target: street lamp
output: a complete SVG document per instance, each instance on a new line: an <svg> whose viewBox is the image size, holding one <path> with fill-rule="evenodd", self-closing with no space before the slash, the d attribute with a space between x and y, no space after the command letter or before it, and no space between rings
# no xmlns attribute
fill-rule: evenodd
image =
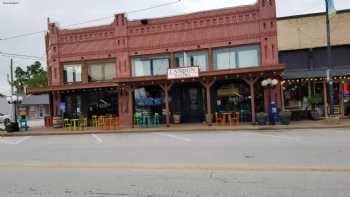
<svg viewBox="0 0 350 197"><path fill-rule="evenodd" d="M268 95L269 93L268 98L269 98L268 103L268 112L270 123L274 122L273 121L272 114L272 102L271 104L272 97L271 90L280 82L276 79L273 79L270 78L266 79L261 82L261 86L268 89Z"/></svg>
<svg viewBox="0 0 350 197"><path fill-rule="evenodd" d="M13 123L12 121L11 126L13 128L9 129L13 131L18 131L19 129L18 123L17 120L18 119L17 116L17 105L21 104L23 100L24 99L20 96L14 95L7 97L7 101L9 104L13 104L14 105L13 110Z"/></svg>

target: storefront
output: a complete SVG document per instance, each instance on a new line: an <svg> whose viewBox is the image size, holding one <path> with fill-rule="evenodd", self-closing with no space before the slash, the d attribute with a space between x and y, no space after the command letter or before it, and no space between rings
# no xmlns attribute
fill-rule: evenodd
<svg viewBox="0 0 350 197"><path fill-rule="evenodd" d="M304 112L307 111L316 110L324 117L328 116L329 110L329 85L325 78L307 78L303 79L293 79L285 80L283 90L285 109L293 112L301 112L293 118L297 120L306 119L310 119L309 114ZM334 77L333 88L334 114L341 117L350 117L350 99L348 90L349 86L349 79L346 77Z"/></svg>
<svg viewBox="0 0 350 197"><path fill-rule="evenodd" d="M91 120L93 116L109 116L118 117L118 94L116 90L117 89L103 88L101 89L83 90L80 91L68 92L67 91L62 93L62 97L60 105L60 110L64 118L88 118L88 120Z"/></svg>
<svg viewBox="0 0 350 197"><path fill-rule="evenodd" d="M245 122L251 121L251 101L249 85L244 82L245 81L239 80L225 80L223 81L219 81L213 86L214 91L213 98L215 102L215 112L221 113L228 112L234 114L239 111L242 120Z"/></svg>

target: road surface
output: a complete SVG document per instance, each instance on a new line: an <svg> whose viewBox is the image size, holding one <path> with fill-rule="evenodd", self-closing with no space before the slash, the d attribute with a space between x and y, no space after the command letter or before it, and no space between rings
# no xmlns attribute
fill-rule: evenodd
<svg viewBox="0 0 350 197"><path fill-rule="evenodd" d="M37 196L71 197L80 196L102 197L129 196L164 197L248 196L271 197L290 196L321 197L326 196L339 197L348 197L350 190L350 131L346 129L320 129L318 130L285 130L278 132L274 131L214 132L171 132L132 134L110 134L62 136L8 137L0 137L0 196L32 197Z"/></svg>

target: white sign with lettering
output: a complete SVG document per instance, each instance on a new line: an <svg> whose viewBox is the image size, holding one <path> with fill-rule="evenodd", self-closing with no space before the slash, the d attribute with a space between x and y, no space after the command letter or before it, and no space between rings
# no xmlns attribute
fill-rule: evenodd
<svg viewBox="0 0 350 197"><path fill-rule="evenodd" d="M180 67L182 68L168 69L168 79L174 79L191 78L195 78L199 77L199 67Z"/></svg>

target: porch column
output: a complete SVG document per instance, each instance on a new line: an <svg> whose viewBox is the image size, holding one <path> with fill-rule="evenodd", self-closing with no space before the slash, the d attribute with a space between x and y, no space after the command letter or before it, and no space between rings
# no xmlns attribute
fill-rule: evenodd
<svg viewBox="0 0 350 197"><path fill-rule="evenodd" d="M251 105L251 113L252 123L255 124L256 122L256 118L255 101L255 86L254 88L255 83L259 80L259 77L254 77L256 78L249 78L251 79L243 78L243 80L249 85L250 89Z"/></svg>
<svg viewBox="0 0 350 197"><path fill-rule="evenodd" d="M212 126L212 121L211 114L212 116L211 107L212 109L211 102L211 91L210 91L212 86L215 82L215 80L204 80L206 81L201 81L201 84L205 87L206 91L207 108L207 120L208 126Z"/></svg>
<svg viewBox="0 0 350 197"><path fill-rule="evenodd" d="M327 99L328 101L327 94L327 83L325 79L323 82L323 95L324 109L325 117L328 117L328 103Z"/></svg>
<svg viewBox="0 0 350 197"><path fill-rule="evenodd" d="M135 89L134 87L130 86L129 86L125 89L127 89L128 95L128 110L130 121L130 127L133 128L134 128L133 115L133 93Z"/></svg>
<svg viewBox="0 0 350 197"><path fill-rule="evenodd" d="M169 91L171 88L173 84L171 83L163 83L165 84L161 84L160 86L163 90L165 94L165 102L166 118L166 126L169 127L170 127L170 118L169 101Z"/></svg>
<svg viewBox="0 0 350 197"><path fill-rule="evenodd" d="M282 81L280 81L280 87L281 101L281 107L282 111L285 111L285 107L284 92L283 88L284 82Z"/></svg>
<svg viewBox="0 0 350 197"><path fill-rule="evenodd" d="M61 100L61 96L59 92L53 92L53 110L54 116L60 116L61 114L60 106Z"/></svg>

